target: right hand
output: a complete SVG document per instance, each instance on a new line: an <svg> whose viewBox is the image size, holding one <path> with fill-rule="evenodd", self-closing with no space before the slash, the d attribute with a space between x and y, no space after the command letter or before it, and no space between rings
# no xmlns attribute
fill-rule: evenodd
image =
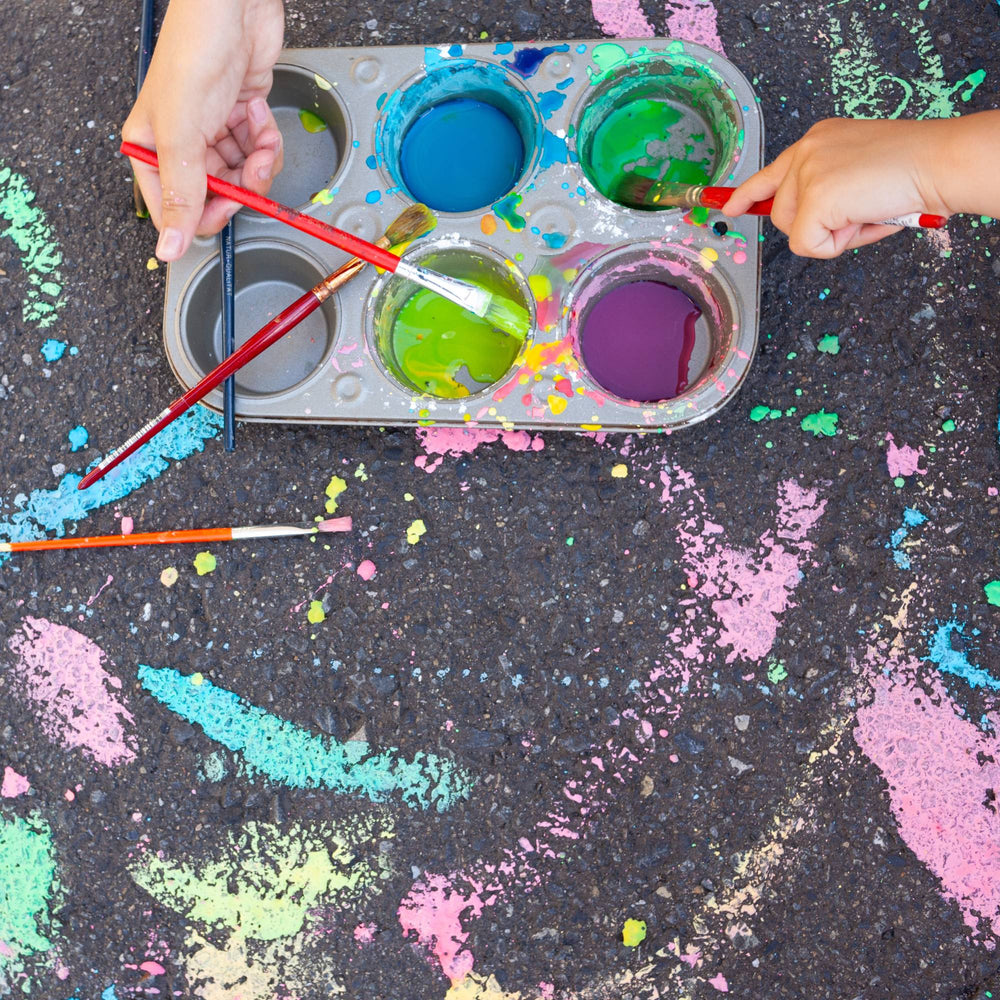
<svg viewBox="0 0 1000 1000"><path fill-rule="evenodd" d="M240 206L216 195L206 200L206 177L209 172L264 195L283 164L282 137L266 101L272 82L272 70L283 44L283 8L280 0L171 0L143 87L122 130L123 139L157 150L160 170L138 162L132 165L152 219L160 233L156 254L165 263L184 255L195 235L211 235L220 231Z"/></svg>

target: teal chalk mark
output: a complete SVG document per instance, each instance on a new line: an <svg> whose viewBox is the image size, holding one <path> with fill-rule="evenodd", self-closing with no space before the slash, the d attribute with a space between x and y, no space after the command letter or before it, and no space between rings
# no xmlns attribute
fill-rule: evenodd
<svg viewBox="0 0 1000 1000"><path fill-rule="evenodd" d="M971 663L966 653L953 648L951 638L954 633L962 636L966 625L955 619L951 619L938 627L931 637L928 655L925 659L936 664L940 671L962 678L973 688L984 687L994 690L1000 690L1000 681L982 668Z"/></svg>
<svg viewBox="0 0 1000 1000"><path fill-rule="evenodd" d="M52 338L48 338L42 345L40 352L45 360L51 363L60 360L63 356L68 346L67 342L62 341Z"/></svg>
<svg viewBox="0 0 1000 1000"><path fill-rule="evenodd" d="M30 495L18 494L11 504L0 505L0 539L7 541L26 541L45 537L52 533L58 537L65 535L68 527L86 518L92 511L118 501L165 472L172 461L179 461L203 449L206 441L218 435L222 425L222 417L200 406L194 406L106 477L85 491L78 491L77 486L82 476L75 473L66 474L54 490L34 490ZM9 557L0 555L0 566Z"/></svg>
<svg viewBox="0 0 1000 1000"><path fill-rule="evenodd" d="M81 450L86 446L89 440L89 432L81 425L71 429L68 434L68 438L73 452Z"/></svg>
<svg viewBox="0 0 1000 1000"><path fill-rule="evenodd" d="M928 520L927 516L913 508L905 508L903 516L903 525L894 531L890 537L890 542L886 543L885 547L891 550L895 564L898 568L907 570L911 568L911 562L908 554L901 549L902 542L908 537L909 529L923 524Z"/></svg>
<svg viewBox="0 0 1000 1000"><path fill-rule="evenodd" d="M56 863L50 828L41 816L33 815L26 818L0 819L0 941L5 945L0 951L0 984L7 978L24 976L26 959L51 949L54 945L45 934L51 929L50 902L55 887ZM31 994L30 982L22 982L24 993Z"/></svg>
<svg viewBox="0 0 1000 1000"><path fill-rule="evenodd" d="M199 683L175 670L140 665L138 679L155 698L188 721L201 726L207 736L241 756L249 772L293 788L327 788L335 792L361 794L378 803L397 791L408 806L424 808L434 805L439 812L468 797L475 782L471 775L454 763L432 754L417 752L411 762L404 759L394 747L378 753L365 741L340 742L319 736L247 702L234 693L198 677Z"/></svg>
<svg viewBox="0 0 1000 1000"><path fill-rule="evenodd" d="M14 172L0 161L0 238L10 238L17 248L28 285L22 301L22 316L25 321L45 330L55 322L63 305L61 265L62 257L57 240L42 211L34 204L35 196L24 177Z"/></svg>
<svg viewBox="0 0 1000 1000"><path fill-rule="evenodd" d="M101 1000L118 1000L114 984L110 984L101 994Z"/></svg>

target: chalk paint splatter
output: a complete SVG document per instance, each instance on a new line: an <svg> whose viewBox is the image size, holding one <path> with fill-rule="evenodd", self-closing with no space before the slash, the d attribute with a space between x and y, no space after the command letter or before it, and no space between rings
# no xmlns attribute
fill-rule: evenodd
<svg viewBox="0 0 1000 1000"><path fill-rule="evenodd" d="M342 743L318 736L240 699L237 695L201 678L200 684L172 669L156 669L142 664L137 675L145 688L174 712L201 726L209 737L241 755L249 771L294 788L322 787L343 793L360 794L379 802L398 792L407 805L422 808L433 806L442 811L470 794L474 779L463 769L440 756L419 752L408 762L393 748L377 753L362 739Z"/></svg>
<svg viewBox="0 0 1000 1000"><path fill-rule="evenodd" d="M7 798L14 798L26 793L30 788L30 784L27 778L12 769L10 766L4 768L2 783L0 786L0 797Z"/></svg>
<svg viewBox="0 0 1000 1000"><path fill-rule="evenodd" d="M415 461L416 466L430 473L436 470L442 463L444 456L456 457L473 452L482 445L499 441L512 451L541 451L544 447L544 441L540 435L533 435L525 431L503 431L487 429L441 428L420 428L417 432L417 437L426 454L418 456ZM429 460L429 455L438 457Z"/></svg>
<svg viewBox="0 0 1000 1000"><path fill-rule="evenodd" d="M109 767L131 761L136 756L136 739L132 731L134 719L122 700L120 679L107 670L108 662L103 651L87 637L72 629L40 618L27 617L20 630L7 641L16 659L6 676L8 684L15 694L29 705L47 736L67 748L79 750L92 759Z"/></svg>

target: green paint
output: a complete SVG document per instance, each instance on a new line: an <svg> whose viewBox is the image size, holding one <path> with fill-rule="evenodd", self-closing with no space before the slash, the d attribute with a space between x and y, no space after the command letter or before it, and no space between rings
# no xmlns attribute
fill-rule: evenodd
<svg viewBox="0 0 1000 1000"><path fill-rule="evenodd" d="M702 206L695 206L690 211L690 217L692 222L697 226L706 226L709 216L709 209Z"/></svg>
<svg viewBox="0 0 1000 1000"><path fill-rule="evenodd" d="M838 415L834 413L827 413L823 408L818 411L810 414L803 418L800 425L803 430L812 432L817 437L826 436L833 437L837 431Z"/></svg>
<svg viewBox="0 0 1000 1000"><path fill-rule="evenodd" d="M427 289L418 289L400 308L391 329L391 349L402 380L418 391L442 398L460 398L500 381L513 364L523 341L509 335L487 321Z"/></svg>
<svg viewBox="0 0 1000 1000"><path fill-rule="evenodd" d="M953 419L948 419L942 423L941 428L943 432L949 433L955 431L957 425Z"/></svg>
<svg viewBox="0 0 1000 1000"><path fill-rule="evenodd" d="M768 418L773 420L781 418L782 414L780 410L771 408L766 405L758 405L751 410L749 416L752 421L756 422L760 422Z"/></svg>
<svg viewBox="0 0 1000 1000"><path fill-rule="evenodd" d="M591 56L595 66L597 75L604 74L628 59L628 54L622 46L615 43L603 43L594 46Z"/></svg>
<svg viewBox="0 0 1000 1000"><path fill-rule="evenodd" d="M22 298L21 307L23 320L45 330L55 322L63 305L61 265L62 255L54 235L42 211L34 205L35 195L29 188L24 177L12 171L0 162L0 238L9 238L20 252L20 261L28 287Z"/></svg>
<svg viewBox="0 0 1000 1000"><path fill-rule="evenodd" d="M25 975L25 959L51 949L54 943L45 935L53 929L50 907L53 893L59 887L55 877L56 865L50 827L40 816L34 814L26 818L0 819L0 944L0 982ZM31 993L31 980L25 980L20 984L25 993Z"/></svg>
<svg viewBox="0 0 1000 1000"><path fill-rule="evenodd" d="M906 12L894 11L889 15L894 30L901 28L913 37L913 45L921 68L910 78L903 78L892 73L867 26L865 17L857 9L842 18L832 13L828 15L826 32L831 48L831 83L836 115L859 118L912 118L923 119L952 117L960 113L956 105L956 97L962 102L969 101L977 87L985 80L986 71L980 68L952 84L947 81L942 60L934 45L933 37L920 16Z"/></svg>
<svg viewBox="0 0 1000 1000"><path fill-rule="evenodd" d="M1000 606L1000 581L995 580L988 583L984 586L984 590L988 603L994 606Z"/></svg>
<svg viewBox="0 0 1000 1000"><path fill-rule="evenodd" d="M897 476L893 479L893 483L896 488L902 488L905 484L905 478Z"/></svg>
<svg viewBox="0 0 1000 1000"><path fill-rule="evenodd" d="M840 351L839 336L836 334L829 334L822 337L818 344L818 351L832 355L837 355Z"/></svg>
<svg viewBox="0 0 1000 1000"><path fill-rule="evenodd" d="M362 860L373 841L390 839L393 835L390 819L358 814L338 823L293 825L287 830L277 825L250 821L189 860L172 860L151 852L131 866L128 872L139 887L182 917L212 929L238 932L241 938L268 941L293 935L301 931L310 909L322 905L345 906L378 892L383 874L379 863Z"/></svg>
<svg viewBox="0 0 1000 1000"><path fill-rule="evenodd" d="M523 196L513 193L493 204L492 209L497 217L504 221L512 232L522 231L526 225L526 219L518 213L517 209L523 200Z"/></svg>
<svg viewBox="0 0 1000 1000"><path fill-rule="evenodd" d="M305 109L301 109L298 114L299 119L303 127L307 132L314 133L318 133L326 130L328 126L324 120L314 113Z"/></svg>
<svg viewBox="0 0 1000 1000"><path fill-rule="evenodd" d="M217 561L215 556L208 551L198 553L193 562L193 565L200 577L212 572L217 568Z"/></svg>
<svg viewBox="0 0 1000 1000"><path fill-rule="evenodd" d="M773 684L777 684L785 680L788 676L786 668L782 662L777 660L773 660L769 663L767 672L768 680Z"/></svg>

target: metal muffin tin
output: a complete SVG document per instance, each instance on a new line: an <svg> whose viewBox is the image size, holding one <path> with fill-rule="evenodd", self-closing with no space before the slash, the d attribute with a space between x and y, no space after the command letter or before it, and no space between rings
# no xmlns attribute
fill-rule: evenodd
<svg viewBox="0 0 1000 1000"><path fill-rule="evenodd" d="M285 50L278 64L270 100L285 138L285 168L271 196L372 241L410 202L395 168L393 136L405 134L398 117L423 111L428 78L455 80L447 96L471 95L508 109L526 140L526 171L511 196L483 209L461 214L438 213L438 228L406 252L430 266L467 276L479 267L509 276L511 288L528 299L534 326L506 377L486 389L454 400L428 396L406 386L383 351L383 310L406 298L406 282L369 267L293 331L237 374L236 412L240 420L346 424L668 431L706 419L731 399L747 374L758 343L761 221L748 217L729 222L730 232L720 235L707 223L696 224L686 210L644 211L619 206L599 193L580 166L576 142L581 115L616 79L682 72L714 80L740 141L714 172L713 183L738 184L762 166L763 128L758 102L746 78L725 58L702 46L669 38L630 41L578 40L491 44ZM686 291L702 308L700 347L693 358L691 386L677 398L655 404L617 399L590 378L578 349L577 326L590 301L615 281L662 279ZM236 307L238 344L346 260L343 252L246 209L236 216ZM219 362L222 340L217 240L198 238L186 256L168 268L164 318L166 356L185 391ZM310 132L299 112L316 114L328 128ZM217 388L203 402L221 411L223 394Z"/></svg>

